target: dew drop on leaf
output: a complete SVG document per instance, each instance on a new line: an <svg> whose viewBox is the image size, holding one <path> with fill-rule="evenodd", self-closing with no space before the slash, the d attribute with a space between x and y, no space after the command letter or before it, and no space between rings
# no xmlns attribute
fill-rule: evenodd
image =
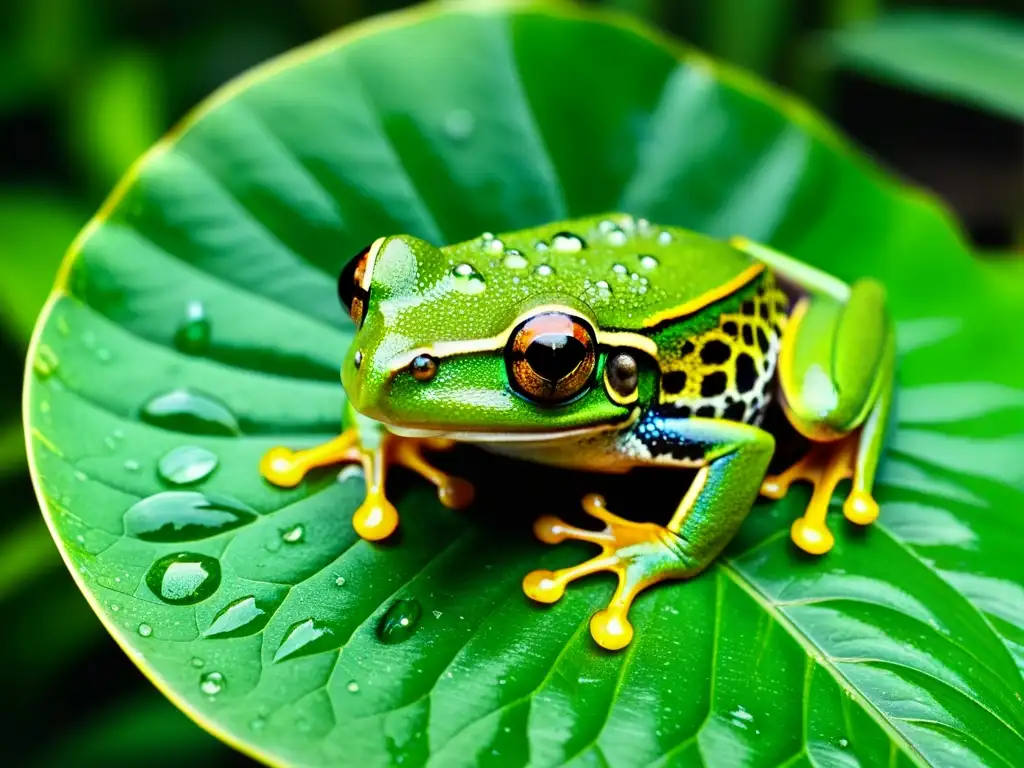
<svg viewBox="0 0 1024 768"><path fill-rule="evenodd" d="M203 633L205 637L235 637L248 635L257 631L265 625L269 617L266 611L259 606L254 596L246 596L230 603L215 616L209 628Z"/></svg>
<svg viewBox="0 0 1024 768"><path fill-rule="evenodd" d="M536 274L540 275L545 277L554 274L554 269L549 265L545 264L541 264L534 270Z"/></svg>
<svg viewBox="0 0 1024 768"><path fill-rule="evenodd" d="M226 680L222 673L215 671L211 671L202 675L200 679L200 690L205 694L209 696L214 696L220 693L224 688L226 684Z"/></svg>
<svg viewBox="0 0 1024 768"><path fill-rule="evenodd" d="M193 434L221 436L233 436L242 434L237 419L227 406L210 396L190 389L177 389L156 396L144 405L140 414L141 419L145 422L163 429Z"/></svg>
<svg viewBox="0 0 1024 768"><path fill-rule="evenodd" d="M50 346L45 344L40 344L37 349L33 361L33 369L40 378L45 379L51 376L57 369L59 365L59 361L56 354Z"/></svg>
<svg viewBox="0 0 1024 768"><path fill-rule="evenodd" d="M167 543L196 540L219 534L245 525L253 521L257 516L255 512L240 502L228 496L192 491L164 491L141 500L128 509L124 516L125 533L141 540Z"/></svg>
<svg viewBox="0 0 1024 768"><path fill-rule="evenodd" d="M218 561L214 558L196 553L181 552L162 557L151 566L146 575L146 583L150 590L165 602L174 605L190 605L201 601L211 596L218 589L221 579L221 569Z"/></svg>
<svg viewBox="0 0 1024 768"><path fill-rule="evenodd" d="M380 641L386 644L396 644L408 639L416 630L421 616L422 610L419 602L414 599L403 599L397 601L385 612L377 626L377 635Z"/></svg>
<svg viewBox="0 0 1024 768"><path fill-rule="evenodd" d="M346 689L351 693L356 693L360 690L360 686L357 682L353 680L347 684Z"/></svg>
<svg viewBox="0 0 1024 768"><path fill-rule="evenodd" d="M318 620L311 618L292 625L288 630L280 646L274 656L274 662L279 662L295 657L318 652L325 649L321 640L328 639L333 633L330 628Z"/></svg>
<svg viewBox="0 0 1024 768"><path fill-rule="evenodd" d="M169 484L179 486L190 485L201 481L210 476L217 467L219 462L218 457L212 452L207 449L197 446L185 445L173 449L166 453L159 461L157 469L160 478Z"/></svg>
<svg viewBox="0 0 1024 768"><path fill-rule="evenodd" d="M301 543L303 541L305 531L304 526L300 524L297 524L281 532L281 537L284 542L291 544Z"/></svg>
<svg viewBox="0 0 1024 768"><path fill-rule="evenodd" d="M337 576L335 580L335 585L340 587L345 585L346 581L345 577L341 576Z"/></svg>
<svg viewBox="0 0 1024 768"><path fill-rule="evenodd" d="M145 638L151 636L153 632L152 628L149 624L145 623L141 623L137 629L139 635Z"/></svg>
<svg viewBox="0 0 1024 768"><path fill-rule="evenodd" d="M446 136L450 139L457 142L465 141L470 138L475 128L475 119L471 112L465 109L454 109L445 116L443 124L443 129Z"/></svg>
<svg viewBox="0 0 1024 768"><path fill-rule="evenodd" d="M506 268L516 270L523 269L528 265L528 261L519 250L511 249L507 251L503 264Z"/></svg>
<svg viewBox="0 0 1024 768"><path fill-rule="evenodd" d="M657 267L659 263L656 257L652 255L646 254L641 256L640 260L641 266L645 269L649 270L653 269Z"/></svg>
<svg viewBox="0 0 1024 768"><path fill-rule="evenodd" d="M174 344L177 349L188 354L197 355L201 354L208 349L211 336L211 324L202 303L198 301L190 301L186 307L185 318L182 324L177 330L174 337Z"/></svg>
<svg viewBox="0 0 1024 768"><path fill-rule="evenodd" d="M662 245L668 245L673 241L673 237L671 233L667 231L663 231L659 233L657 238L657 242Z"/></svg>

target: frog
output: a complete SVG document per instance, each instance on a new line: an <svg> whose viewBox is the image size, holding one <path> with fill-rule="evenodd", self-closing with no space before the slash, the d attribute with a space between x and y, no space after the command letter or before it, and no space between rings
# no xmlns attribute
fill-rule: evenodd
<svg viewBox="0 0 1024 768"><path fill-rule="evenodd" d="M825 517L842 481L851 481L841 511L856 526L869 526L880 514L872 489L883 449L894 384L895 342L884 286L869 276L849 283L771 247L741 236L725 239L620 213L604 213L438 246L411 235L383 235L353 257L339 273L339 299L357 328L340 370L346 397L339 438L304 451L277 446L261 460L262 477L276 486L293 487L318 466L361 464L366 481L365 499L352 516L354 530L367 541L382 541L395 533L400 518L384 487L391 467L406 467L435 485L441 503L456 510L472 503L473 484L437 469L431 455L465 443L510 457L592 473L624 474L641 467L675 472L680 479L680 502L667 523L656 522L647 508L620 517L597 492L582 498L583 509L600 527L578 527L548 513L532 522L535 536L547 544L581 540L600 550L577 566L526 573L521 584L527 598L545 605L560 600L570 582L598 572L612 572L617 580L613 595L588 621L596 644L612 651L626 647L635 635L628 613L639 593L663 581L695 578L707 568L733 538L760 496L780 500L798 481L811 484L809 500L788 531L794 546L814 557L826 554L835 542ZM769 474L777 439L763 422L769 408L776 408L810 447L781 473Z"/></svg>

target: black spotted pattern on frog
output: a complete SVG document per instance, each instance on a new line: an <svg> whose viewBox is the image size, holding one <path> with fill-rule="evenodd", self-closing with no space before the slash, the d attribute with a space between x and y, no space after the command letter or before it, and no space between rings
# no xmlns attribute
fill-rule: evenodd
<svg viewBox="0 0 1024 768"><path fill-rule="evenodd" d="M772 276L767 273L755 288L725 301L716 326L688 336L657 338L662 371L659 398L663 415L725 419L759 425L770 398L770 389L778 358L781 334L787 320L788 298L776 285Z"/></svg>

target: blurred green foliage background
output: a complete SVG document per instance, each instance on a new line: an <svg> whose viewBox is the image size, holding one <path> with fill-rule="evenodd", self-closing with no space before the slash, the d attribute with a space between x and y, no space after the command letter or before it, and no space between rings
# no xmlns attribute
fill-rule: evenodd
<svg viewBox="0 0 1024 768"><path fill-rule="evenodd" d="M39 515L26 467L19 407L23 362L32 327L68 245L132 161L209 92L250 66L367 15L410 4L401 0L222 0L5 0L0 6L0 405L0 601L5 618L0 670L7 734L1 753L18 765L119 765L140 759L148 764L239 765L248 763L193 725L147 683L104 632L66 572ZM591 0L645 18L671 34L804 96L889 169L940 194L956 212L979 251L990 257L1012 257L1024 244L1024 14L1019 0L967 2L719 0Z"/></svg>

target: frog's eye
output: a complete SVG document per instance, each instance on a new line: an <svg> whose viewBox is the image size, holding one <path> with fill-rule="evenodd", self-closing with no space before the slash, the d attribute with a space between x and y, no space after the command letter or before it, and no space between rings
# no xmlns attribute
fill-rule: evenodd
<svg viewBox="0 0 1024 768"><path fill-rule="evenodd" d="M379 238L361 251L343 267L339 277L338 288L339 299L348 310L351 317L358 327L362 324L369 300L369 287L373 261L385 238Z"/></svg>
<svg viewBox="0 0 1024 768"><path fill-rule="evenodd" d="M590 382L596 363L595 345L592 329L580 319L562 312L544 312L527 319L514 330L506 349L506 363L510 380L514 388L529 399L542 403L558 403L574 397Z"/></svg>

